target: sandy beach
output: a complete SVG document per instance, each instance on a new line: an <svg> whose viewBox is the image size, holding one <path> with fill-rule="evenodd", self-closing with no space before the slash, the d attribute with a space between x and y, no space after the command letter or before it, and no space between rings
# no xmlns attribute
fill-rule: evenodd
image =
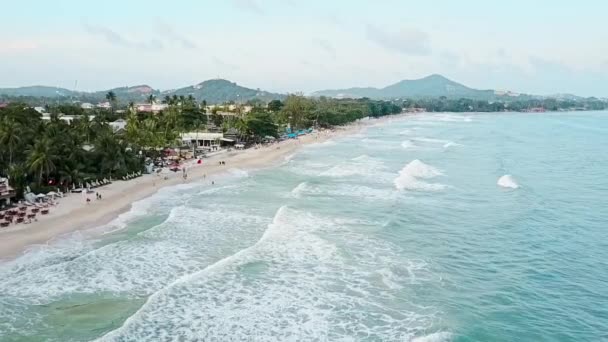
<svg viewBox="0 0 608 342"><path fill-rule="evenodd" d="M14 225L0 230L0 260L14 258L31 246L52 243L53 239L78 230L83 231L106 224L130 209L132 203L152 195L161 188L186 183L202 181L204 178L227 171L233 168L248 170L270 167L284 160L286 156L294 153L300 147L308 144L319 143L338 136L354 133L368 125L383 122L392 118L384 118L375 120L363 120L348 126L338 128L334 130L324 130L301 137L297 140L288 140L262 147L224 153L204 159L201 165L192 160L187 167L188 179L184 180L181 172L171 173L166 180L156 175L146 175L129 181L116 181L109 185L96 189L102 196L103 200L96 200L94 194L89 195L91 201L88 205L83 194L72 194L60 199L57 206L52 207L49 215L39 217L38 221L28 224ZM219 165L219 161L225 161L225 165Z"/></svg>

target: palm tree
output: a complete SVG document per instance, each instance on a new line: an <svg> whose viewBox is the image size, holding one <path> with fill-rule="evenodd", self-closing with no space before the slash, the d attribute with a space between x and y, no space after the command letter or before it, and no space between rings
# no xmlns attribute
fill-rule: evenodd
<svg viewBox="0 0 608 342"><path fill-rule="evenodd" d="M132 143L137 145L141 145L140 136L145 132L140 132L139 125L139 121L135 112L130 112L129 116L127 117L126 134L128 140Z"/></svg>
<svg viewBox="0 0 608 342"><path fill-rule="evenodd" d="M21 136L22 132L21 128L15 121L7 119L5 119L0 122L0 147L4 146L8 149L9 159L9 167L12 163L13 157L15 149L20 145L21 141Z"/></svg>
<svg viewBox="0 0 608 342"><path fill-rule="evenodd" d="M248 124L245 118L241 117L238 117L235 122L234 124L234 128L239 132L239 140L242 140L243 136L246 136L248 132Z"/></svg>
<svg viewBox="0 0 608 342"><path fill-rule="evenodd" d="M154 94L150 94L148 97L148 100L149 104L154 104L156 100L156 96Z"/></svg>
<svg viewBox="0 0 608 342"><path fill-rule="evenodd" d="M106 99L110 102L112 113L114 113L114 108L117 101L117 97L114 91L109 91L106 95Z"/></svg>
<svg viewBox="0 0 608 342"><path fill-rule="evenodd" d="M44 137L36 142L33 147L29 150L27 162L30 172L38 173L38 184L42 184L42 180L44 175L48 175L55 170L55 165L53 161L56 157L52 155L48 138Z"/></svg>
<svg viewBox="0 0 608 342"><path fill-rule="evenodd" d="M120 149L118 140L112 131L106 129L98 136L95 142L95 151L100 157L100 168L103 174L108 174L111 178L113 172L123 170L125 169L125 165L123 151Z"/></svg>

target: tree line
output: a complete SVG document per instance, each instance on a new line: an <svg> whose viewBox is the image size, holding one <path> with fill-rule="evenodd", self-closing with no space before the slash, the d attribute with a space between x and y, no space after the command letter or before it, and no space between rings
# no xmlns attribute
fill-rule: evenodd
<svg viewBox="0 0 608 342"><path fill-rule="evenodd" d="M18 196L22 196L26 186L30 186L35 192L47 192L55 189L104 178L119 178L127 174L144 170L145 157L158 157L165 148L179 147L182 143L179 139L180 133L199 131L236 131L241 142L259 142L269 137L279 137L287 132L287 126L294 130L312 127L330 127L342 125L367 117L378 117L401 112L401 107L390 102L365 99L351 100L340 100L325 98L313 99L298 95L290 95L283 101L276 100L269 103L251 102L251 110L245 114L238 105L233 116L206 112L206 102L198 103L192 96L178 96L163 98L168 107L157 114L138 112L133 102L119 109L116 94L108 93L106 97L111 104L111 108L86 110L75 104L60 103L47 105L48 116L46 120L30 105L20 102L14 102L0 109L0 176L9 177L11 185L17 190ZM115 131L109 123L119 119L127 120L124 131ZM60 114L76 116L70 121L61 120ZM154 103L158 99L151 97L148 102Z"/></svg>

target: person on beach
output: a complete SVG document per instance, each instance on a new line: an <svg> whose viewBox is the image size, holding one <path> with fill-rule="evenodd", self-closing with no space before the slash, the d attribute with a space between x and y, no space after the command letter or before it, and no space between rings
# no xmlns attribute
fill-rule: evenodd
<svg viewBox="0 0 608 342"><path fill-rule="evenodd" d="M90 200L91 202L90 198L87 197L86 199L86 203L87 205L90 204Z"/></svg>

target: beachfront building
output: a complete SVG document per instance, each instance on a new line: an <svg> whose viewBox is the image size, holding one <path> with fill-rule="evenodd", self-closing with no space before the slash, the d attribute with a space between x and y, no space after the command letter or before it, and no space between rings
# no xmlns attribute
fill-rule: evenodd
<svg viewBox="0 0 608 342"><path fill-rule="evenodd" d="M6 178L0 178L0 204L5 205L9 205L12 198L16 196L16 192L8 183L8 179Z"/></svg>
<svg viewBox="0 0 608 342"><path fill-rule="evenodd" d="M103 109L111 109L112 105L111 106L110 102L104 102L97 104L97 107Z"/></svg>
<svg viewBox="0 0 608 342"><path fill-rule="evenodd" d="M135 105L135 109L139 112L156 114L168 108L168 104L156 103L148 104L150 103L143 103L141 104L137 104Z"/></svg>
<svg viewBox="0 0 608 342"><path fill-rule="evenodd" d="M58 114L58 119L67 122L69 125L73 120L82 118L84 116L78 115L66 115L62 113ZM50 121L51 119L51 114L49 113L44 113L41 118L42 120L46 121ZM93 120L95 117L94 115L90 115L88 116L89 120Z"/></svg>
<svg viewBox="0 0 608 342"><path fill-rule="evenodd" d="M229 146L233 145L235 141L233 139L225 138L223 133L195 132L185 133L181 134L181 139L182 143L192 148L196 148L198 150L217 150L222 147Z"/></svg>

